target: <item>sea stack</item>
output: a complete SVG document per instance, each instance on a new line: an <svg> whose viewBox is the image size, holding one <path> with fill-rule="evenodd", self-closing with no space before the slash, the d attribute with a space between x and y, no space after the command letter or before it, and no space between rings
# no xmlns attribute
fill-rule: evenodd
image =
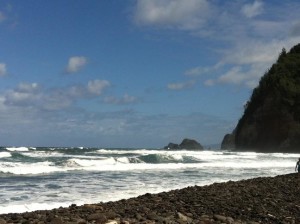
<svg viewBox="0 0 300 224"><path fill-rule="evenodd" d="M186 138L179 144L173 143L169 143L166 147L165 145L164 149L179 150L184 150L182 149L191 150L202 150L203 148L203 147L200 143L195 140Z"/></svg>
<svg viewBox="0 0 300 224"><path fill-rule="evenodd" d="M235 130L232 134L226 135L222 144L224 150L228 145L228 141L234 140L234 144L231 143L231 147L235 147L236 150L243 151L276 152L300 152L300 43L291 49L287 54L284 48L277 60L265 74L261 79L258 86L254 89L251 97L245 106L245 110L243 115L239 121Z"/></svg>

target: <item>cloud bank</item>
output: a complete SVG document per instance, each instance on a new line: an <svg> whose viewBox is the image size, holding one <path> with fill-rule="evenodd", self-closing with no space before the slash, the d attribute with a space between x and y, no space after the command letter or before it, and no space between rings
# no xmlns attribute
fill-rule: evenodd
<svg viewBox="0 0 300 224"><path fill-rule="evenodd" d="M128 95L129 94L124 94L123 97L119 98L114 96L108 96L104 98L104 102L110 104L122 105L126 105L136 103L139 101L137 97Z"/></svg>
<svg viewBox="0 0 300 224"><path fill-rule="evenodd" d="M136 6L135 14L134 17L136 24L143 26L158 26L170 28L176 28L184 30L192 30L201 27L210 11L210 7L209 3L205 0L187 0L183 1L179 0L138 0Z"/></svg>
<svg viewBox="0 0 300 224"><path fill-rule="evenodd" d="M43 87L37 83L20 83L16 88L8 90L5 93L2 97L4 104L8 106L21 107L33 108L41 110L63 110L69 108L75 104L78 100L85 99L94 98L100 96L106 88L107 89L111 84L106 80L91 80L85 85L76 85L67 87L59 88L47 89Z"/></svg>
<svg viewBox="0 0 300 224"><path fill-rule="evenodd" d="M201 65L187 69L183 74L191 78L191 83L196 77L207 86L222 85L237 85L252 88L256 86L260 78L275 61L283 48L288 50L294 45L300 42L300 15L299 17L300 4L296 2L279 5L275 5L270 2L258 0L252 1L242 1L238 2L226 1L186 0L188 1L174 0L163 0L159 1L145 0L137 0L134 15L135 23L141 27L151 27L157 29L171 29L191 35L200 40L209 41L213 44L215 42L219 45L219 49L214 49L219 57L211 67ZM189 81L166 84L169 90L181 90L190 87Z"/></svg>

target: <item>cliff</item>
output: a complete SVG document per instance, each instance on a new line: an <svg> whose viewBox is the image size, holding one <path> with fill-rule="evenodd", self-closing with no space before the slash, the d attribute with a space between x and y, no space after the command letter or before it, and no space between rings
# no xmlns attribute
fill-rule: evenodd
<svg viewBox="0 0 300 224"><path fill-rule="evenodd" d="M232 132L234 133L228 134L225 135L221 144L221 149L226 149L224 150L230 149L234 149L235 147L235 131Z"/></svg>
<svg viewBox="0 0 300 224"><path fill-rule="evenodd" d="M235 149L244 151L277 152L300 152L300 43L291 49L288 53L283 49L277 60L261 79L257 88L254 89L251 97L247 104L243 115L238 123L234 133L225 137L223 141L224 145L228 139L234 139Z"/></svg>

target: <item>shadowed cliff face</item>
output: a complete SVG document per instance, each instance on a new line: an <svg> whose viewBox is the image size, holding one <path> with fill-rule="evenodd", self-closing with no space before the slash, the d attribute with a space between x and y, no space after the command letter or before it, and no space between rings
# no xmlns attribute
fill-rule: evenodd
<svg viewBox="0 0 300 224"><path fill-rule="evenodd" d="M265 152L277 151L278 152L300 152L300 44L298 44L287 54L284 48L277 61L261 79L258 87L254 89L251 98L246 107L243 115L239 122L233 135L235 140L235 146L237 150L251 150Z"/></svg>

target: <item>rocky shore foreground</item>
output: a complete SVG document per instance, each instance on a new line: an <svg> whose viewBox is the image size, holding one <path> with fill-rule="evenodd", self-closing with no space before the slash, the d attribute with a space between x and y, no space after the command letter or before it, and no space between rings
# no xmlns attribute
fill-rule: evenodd
<svg viewBox="0 0 300 224"><path fill-rule="evenodd" d="M37 211L18 214L14 213L0 215L0 224L11 223L49 223L58 224L65 223L70 224L107 223L111 224L152 223L180 224L187 223L211 224L218 223L234 224L279 223L286 224L291 223L296 224L300 223L300 174L295 173L273 177L264 177L238 181L235 182L231 181L224 183L215 183L211 185L201 187L197 186L155 194L147 194L134 198L113 202L94 204L87 204L82 206L72 205L67 208L61 208L45 211Z"/></svg>

